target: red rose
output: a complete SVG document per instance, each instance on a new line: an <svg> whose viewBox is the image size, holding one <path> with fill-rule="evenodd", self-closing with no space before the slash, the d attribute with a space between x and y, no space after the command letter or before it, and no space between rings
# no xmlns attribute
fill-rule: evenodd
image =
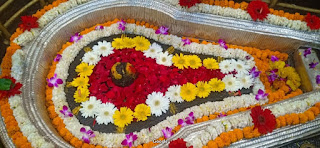
<svg viewBox="0 0 320 148"><path fill-rule="evenodd" d="M189 8L200 2L199 0L179 0L179 2L180 6L184 7L188 7Z"/></svg>
<svg viewBox="0 0 320 148"><path fill-rule="evenodd" d="M269 109L262 109L261 106L257 106L251 109L251 114L250 114L253 120L254 126L254 128L258 128L259 133L264 134L266 134L272 132L276 127L276 119L275 117Z"/></svg>
<svg viewBox="0 0 320 148"><path fill-rule="evenodd" d="M169 148L193 148L193 146L187 147L186 142L181 138L179 138L175 140L170 142L169 144Z"/></svg>
<svg viewBox="0 0 320 148"><path fill-rule="evenodd" d="M257 19L261 20L265 19L270 12L268 7L267 3L263 2L259 0L255 1L251 1L248 6L247 9L248 12L253 20L256 21Z"/></svg>
<svg viewBox="0 0 320 148"><path fill-rule="evenodd" d="M320 21L319 17L315 16L316 15L311 15L309 12L305 18L306 23L307 21L307 25L311 28L309 29L315 30L320 28Z"/></svg>

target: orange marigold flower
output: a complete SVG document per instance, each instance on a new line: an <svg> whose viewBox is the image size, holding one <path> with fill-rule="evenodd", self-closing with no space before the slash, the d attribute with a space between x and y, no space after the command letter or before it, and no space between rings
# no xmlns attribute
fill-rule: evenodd
<svg viewBox="0 0 320 148"><path fill-rule="evenodd" d="M237 140L239 140L243 139L243 131L240 129L235 129L233 130L237 138Z"/></svg>
<svg viewBox="0 0 320 148"><path fill-rule="evenodd" d="M299 113L298 115L300 120L300 123L306 123L308 121L308 117L303 113Z"/></svg>
<svg viewBox="0 0 320 148"><path fill-rule="evenodd" d="M299 124L300 120L299 122L299 118L298 114L294 113L293 113L290 115L293 121L292 122L293 125Z"/></svg>
<svg viewBox="0 0 320 148"><path fill-rule="evenodd" d="M308 118L309 122L310 121L315 119L314 113L313 112L308 110L309 111L305 111L304 113Z"/></svg>
<svg viewBox="0 0 320 148"><path fill-rule="evenodd" d="M316 117L318 115L320 111L319 108L316 107L312 107L308 110L311 110L314 114Z"/></svg>
<svg viewBox="0 0 320 148"><path fill-rule="evenodd" d="M211 148L218 148L218 145L215 141L211 140L208 142L208 147Z"/></svg>
<svg viewBox="0 0 320 148"><path fill-rule="evenodd" d="M223 148L225 145L223 140L219 137L217 137L214 141L216 142L219 148Z"/></svg>
<svg viewBox="0 0 320 148"><path fill-rule="evenodd" d="M225 145L225 146L229 146L231 143L231 141L228 133L224 132L220 134L221 139L224 141Z"/></svg>

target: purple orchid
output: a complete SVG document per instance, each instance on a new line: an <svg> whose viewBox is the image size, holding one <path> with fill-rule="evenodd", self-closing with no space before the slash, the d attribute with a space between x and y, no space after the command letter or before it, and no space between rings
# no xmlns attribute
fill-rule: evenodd
<svg viewBox="0 0 320 148"><path fill-rule="evenodd" d="M62 113L66 119L68 117L73 117L73 115L69 110L68 112L68 107L64 105L62 110L60 110L60 113Z"/></svg>
<svg viewBox="0 0 320 148"><path fill-rule="evenodd" d="M271 58L271 60L272 62L279 61L279 57L278 59L277 57L272 55Z"/></svg>
<svg viewBox="0 0 320 148"><path fill-rule="evenodd" d="M220 46L226 49L228 49L228 46L227 46L225 41L221 39L219 39L218 42Z"/></svg>
<svg viewBox="0 0 320 148"><path fill-rule="evenodd" d="M258 68L254 67L250 70L249 74L254 78L260 77L259 76L261 72L262 71L256 70Z"/></svg>
<svg viewBox="0 0 320 148"><path fill-rule="evenodd" d="M118 26L119 24L118 29L124 31L126 27L125 28L126 22L122 20L120 21L118 21Z"/></svg>
<svg viewBox="0 0 320 148"><path fill-rule="evenodd" d="M184 39L182 39L182 42L184 42L183 46L188 45L192 44L191 43L190 39L188 38Z"/></svg>
<svg viewBox="0 0 320 148"><path fill-rule="evenodd" d="M95 27L95 30L103 30L104 28L104 26L99 25Z"/></svg>
<svg viewBox="0 0 320 148"><path fill-rule="evenodd" d="M83 36L79 34L81 33L75 33L75 35L71 36L70 41L71 42L75 42L79 41L82 37Z"/></svg>
<svg viewBox="0 0 320 148"><path fill-rule="evenodd" d="M271 83L275 81L278 77L279 76L275 73L278 72L278 69L273 69L275 70L270 71L270 73L268 77L269 82Z"/></svg>
<svg viewBox="0 0 320 148"><path fill-rule="evenodd" d="M63 83L62 79L58 78L57 79L57 74L53 74L55 75L49 79L48 78L46 79L48 83L49 88L50 87L54 87L52 86L58 87L58 85Z"/></svg>
<svg viewBox="0 0 320 148"><path fill-rule="evenodd" d="M245 56L246 60L250 60L252 58L249 56Z"/></svg>
<svg viewBox="0 0 320 148"><path fill-rule="evenodd" d="M318 62L313 62L309 64L309 68L312 69L313 69L320 63Z"/></svg>
<svg viewBox="0 0 320 148"><path fill-rule="evenodd" d="M82 140L86 143L90 143L90 138L96 137L95 136L95 135L92 130L86 130L83 126L80 130L80 132L84 134L82 137Z"/></svg>
<svg viewBox="0 0 320 148"><path fill-rule="evenodd" d="M316 83L319 84L320 84L320 75L317 75L316 78Z"/></svg>
<svg viewBox="0 0 320 148"><path fill-rule="evenodd" d="M54 60L54 62L59 62L62 57L62 55L61 54L57 54Z"/></svg>
<svg viewBox="0 0 320 148"><path fill-rule="evenodd" d="M178 120L178 125L181 125L181 127L185 127L183 126L194 124L195 116L194 118L193 112L190 112L188 116L188 117L185 118L185 120L181 119Z"/></svg>
<svg viewBox="0 0 320 148"><path fill-rule="evenodd" d="M256 101L257 100L265 99L268 95L268 93L266 93L262 90L260 89L259 88L258 93L255 97Z"/></svg>
<svg viewBox="0 0 320 148"><path fill-rule="evenodd" d="M164 26L162 26L158 29L157 29L155 33L158 34L162 34L167 35L168 33L169 28Z"/></svg>
<svg viewBox="0 0 320 148"><path fill-rule="evenodd" d="M127 146L132 147L133 145L133 143L136 139L137 141L137 135L132 133L126 135L126 139L123 140L121 144L125 146Z"/></svg>
<svg viewBox="0 0 320 148"><path fill-rule="evenodd" d="M311 48L307 48L309 49L304 50L304 56L306 59L307 55L311 54Z"/></svg>
<svg viewBox="0 0 320 148"><path fill-rule="evenodd" d="M218 118L224 117L228 115L226 115L221 113L218 115Z"/></svg>
<svg viewBox="0 0 320 148"><path fill-rule="evenodd" d="M170 138L174 133L172 132L172 128L167 127L164 129L162 129L162 132L165 138L166 139Z"/></svg>

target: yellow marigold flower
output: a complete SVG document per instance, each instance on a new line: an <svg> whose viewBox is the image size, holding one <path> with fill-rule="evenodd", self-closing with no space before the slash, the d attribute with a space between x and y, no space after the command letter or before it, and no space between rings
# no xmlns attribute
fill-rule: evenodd
<svg viewBox="0 0 320 148"><path fill-rule="evenodd" d="M123 40L123 44L124 48L131 48L135 47L135 42L132 38L126 37L124 37Z"/></svg>
<svg viewBox="0 0 320 148"><path fill-rule="evenodd" d="M113 116L114 122L115 125L121 128L122 128L130 124L133 120L133 111L129 108L125 107L121 107L120 110L121 111L117 110L116 110Z"/></svg>
<svg viewBox="0 0 320 148"><path fill-rule="evenodd" d="M281 69L285 67L285 62L283 61L277 61L273 62L268 63L270 64L270 68L273 69Z"/></svg>
<svg viewBox="0 0 320 148"><path fill-rule="evenodd" d="M151 116L151 111L150 107L144 104L140 104L136 106L134 112L134 116L137 120L138 121L143 121L147 120L147 117L150 116Z"/></svg>
<svg viewBox="0 0 320 148"><path fill-rule="evenodd" d="M205 98L209 96L210 93L212 88L207 82L199 81L196 85L198 89L198 91L197 96L201 98Z"/></svg>
<svg viewBox="0 0 320 148"><path fill-rule="evenodd" d="M174 65L175 66L179 69L183 69L188 67L188 62L187 64L186 56L181 53L180 54L180 55L177 54L173 56L172 61Z"/></svg>
<svg viewBox="0 0 320 148"><path fill-rule="evenodd" d="M112 47L115 49L121 49L126 48L124 46L124 42L122 38L114 38L114 40L112 42Z"/></svg>
<svg viewBox="0 0 320 148"><path fill-rule="evenodd" d="M225 85L224 82L223 82L220 80L216 78L212 78L208 83L209 83L210 86L211 84L212 91L216 92L220 92L224 90L225 89Z"/></svg>
<svg viewBox="0 0 320 148"><path fill-rule="evenodd" d="M87 83L89 82L89 78L87 77L79 76L81 77L74 78L74 79L71 83L72 86L77 87L83 87L85 88L90 85Z"/></svg>
<svg viewBox="0 0 320 148"><path fill-rule="evenodd" d="M192 101L196 98L198 91L198 89L194 84L190 83L186 83L188 84L183 84L185 85L181 86L181 90L180 94L183 100L187 101L188 102Z"/></svg>
<svg viewBox="0 0 320 148"><path fill-rule="evenodd" d="M84 102L88 100L90 99L88 98L90 93L89 94L89 90L86 88L84 88L78 87L74 94L75 102L78 103Z"/></svg>
<svg viewBox="0 0 320 148"><path fill-rule="evenodd" d="M203 63L204 67L208 68L206 69L210 69L214 70L219 69L219 64L215 59L211 58L207 58L203 60Z"/></svg>
<svg viewBox="0 0 320 148"><path fill-rule="evenodd" d="M148 39L144 38L146 37L139 36L135 36L137 37L133 38L135 45L136 48L134 48L138 51L143 51L148 50L151 44Z"/></svg>
<svg viewBox="0 0 320 148"><path fill-rule="evenodd" d="M94 65L89 65L86 63L82 63L78 65L75 70L78 74L79 76L83 76L84 77L89 76L91 75L93 71Z"/></svg>
<svg viewBox="0 0 320 148"><path fill-rule="evenodd" d="M187 55L189 56L185 56L187 57L187 61L188 65L189 66L193 69L197 69L202 66L202 62L200 58L196 55Z"/></svg>

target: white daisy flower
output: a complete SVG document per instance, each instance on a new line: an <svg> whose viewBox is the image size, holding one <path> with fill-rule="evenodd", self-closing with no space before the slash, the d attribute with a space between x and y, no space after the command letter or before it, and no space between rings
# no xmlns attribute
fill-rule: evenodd
<svg viewBox="0 0 320 148"><path fill-rule="evenodd" d="M167 96L171 102L176 102L180 103L184 101L180 95L181 87L180 85L174 85L169 87L167 92L166 92L165 96Z"/></svg>
<svg viewBox="0 0 320 148"><path fill-rule="evenodd" d="M222 73L227 74L230 72L234 71L235 67L235 63L234 65L235 60L223 60L223 61L219 63L219 68L220 68Z"/></svg>
<svg viewBox="0 0 320 148"><path fill-rule="evenodd" d="M163 114L161 113L165 113L169 108L169 104L170 102L168 98L169 97L163 96L163 94L159 92L153 92L153 93L148 95L147 97L148 99L147 98L146 103L149 107L150 105L151 113L154 115L159 116Z"/></svg>
<svg viewBox="0 0 320 148"><path fill-rule="evenodd" d="M225 83L225 87L226 91L236 91L240 89L240 84L238 80L234 77L231 75L227 75L221 80Z"/></svg>
<svg viewBox="0 0 320 148"><path fill-rule="evenodd" d="M107 103L105 104L101 104L97 114L97 116L96 120L98 124L103 124L108 125L109 122L113 123L113 116L114 112L118 109L114 107L116 106L111 103Z"/></svg>
<svg viewBox="0 0 320 148"><path fill-rule="evenodd" d="M98 54L103 56L105 57L113 53L114 53L113 48L110 42L104 41L100 42L98 42L98 45L95 45L92 47L94 52L98 53Z"/></svg>
<svg viewBox="0 0 320 148"><path fill-rule="evenodd" d="M89 52L88 52L85 54L84 55L82 58L82 61L89 64L90 65L96 65L101 59L96 52L91 51Z"/></svg>
<svg viewBox="0 0 320 148"><path fill-rule="evenodd" d="M156 43L153 43L148 50L142 51L144 52L144 56L151 58L155 58L159 55L158 54L162 53L163 50L161 46Z"/></svg>
<svg viewBox="0 0 320 148"><path fill-rule="evenodd" d="M157 55L156 60L157 64L163 65L166 66L172 66L172 58L173 56L168 54L167 50L166 52L162 53L164 52L161 52Z"/></svg>
<svg viewBox="0 0 320 148"><path fill-rule="evenodd" d="M81 105L82 109L81 107L80 112L81 112L83 117L87 118L88 117L94 117L94 115L98 113L98 111L99 107L100 109L101 101L96 99L96 97L92 96L91 96L88 101L82 102Z"/></svg>
<svg viewBox="0 0 320 148"><path fill-rule="evenodd" d="M252 76L243 74L241 74L237 75L239 74L236 75L238 80L244 88L248 89L249 88L253 85L254 78L253 80Z"/></svg>
<svg viewBox="0 0 320 148"><path fill-rule="evenodd" d="M234 65L237 72L237 75L241 75L244 74L248 75L249 73L250 66L245 64L246 63L241 60L239 60L235 62Z"/></svg>

